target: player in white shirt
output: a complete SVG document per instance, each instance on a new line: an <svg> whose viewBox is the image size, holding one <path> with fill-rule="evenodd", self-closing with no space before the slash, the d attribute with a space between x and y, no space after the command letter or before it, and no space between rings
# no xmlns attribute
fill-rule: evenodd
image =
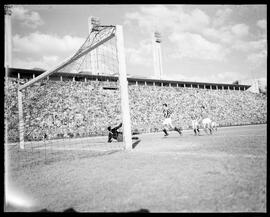
<svg viewBox="0 0 270 217"><path fill-rule="evenodd" d="M212 124L211 126L212 122L210 118L205 118L202 120L202 124L205 132L208 133L207 130L208 129L211 135L212 133Z"/></svg>
<svg viewBox="0 0 270 217"><path fill-rule="evenodd" d="M192 120L192 127L196 137L196 135L200 135L199 125L200 119L201 118L195 117L197 116L193 115Z"/></svg>
<svg viewBox="0 0 270 217"><path fill-rule="evenodd" d="M213 130L217 131L217 127L218 125L214 120L213 122L212 120L211 125L212 130Z"/></svg>

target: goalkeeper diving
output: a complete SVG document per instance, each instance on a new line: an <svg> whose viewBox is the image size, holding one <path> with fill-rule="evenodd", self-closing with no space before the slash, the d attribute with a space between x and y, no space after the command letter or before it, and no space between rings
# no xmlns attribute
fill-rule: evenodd
<svg viewBox="0 0 270 217"><path fill-rule="evenodd" d="M109 132L108 135L108 143L110 143L114 140L112 139L119 141L117 142L122 142L123 140L123 133L118 131L118 128L119 130L122 126L122 123L119 124L119 125L113 128L110 126L107 128ZM132 137L132 139L136 140L140 139L137 137ZM138 133L133 132L132 135L136 135Z"/></svg>

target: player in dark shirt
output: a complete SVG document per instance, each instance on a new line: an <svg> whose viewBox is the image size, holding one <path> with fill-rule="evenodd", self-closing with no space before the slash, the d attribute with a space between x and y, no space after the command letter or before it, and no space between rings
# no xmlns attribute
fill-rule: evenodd
<svg viewBox="0 0 270 217"><path fill-rule="evenodd" d="M118 129L122 127L122 123L120 123L117 127L111 128L111 126L110 126L107 128L109 132L108 137L108 141L109 143L112 142L112 138L113 139L117 140L120 133L121 135L122 133L123 132L118 132Z"/></svg>
<svg viewBox="0 0 270 217"><path fill-rule="evenodd" d="M111 128L111 126L110 126L107 128L109 132L108 137L108 142L111 143L112 141L112 139L114 139L118 141L118 142L122 142L123 140L123 133L118 131L118 129L122 127L122 123L120 123L117 127ZM132 137L132 139L136 140L140 139L137 137ZM139 134L137 133L134 132L134 133L131 134L134 135Z"/></svg>
<svg viewBox="0 0 270 217"><path fill-rule="evenodd" d="M164 128L163 131L165 134L165 136L168 136L169 135L167 131L169 129L165 129L167 128L167 126L176 131L181 135L182 135L181 129L173 126L172 123L171 118L171 114L173 113L171 109L170 110L165 102L163 105L163 114L165 119L163 123Z"/></svg>

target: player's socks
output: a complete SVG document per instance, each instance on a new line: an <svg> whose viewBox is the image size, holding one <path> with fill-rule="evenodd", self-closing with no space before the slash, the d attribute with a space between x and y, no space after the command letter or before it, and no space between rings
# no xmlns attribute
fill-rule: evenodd
<svg viewBox="0 0 270 217"><path fill-rule="evenodd" d="M168 134L166 129L163 129L163 132L165 133L165 137L166 136L170 135Z"/></svg>
<svg viewBox="0 0 270 217"><path fill-rule="evenodd" d="M194 131L195 135L197 135L197 132L195 128Z"/></svg>
<svg viewBox="0 0 270 217"><path fill-rule="evenodd" d="M139 140L139 137L132 137L132 139L137 140Z"/></svg>
<svg viewBox="0 0 270 217"><path fill-rule="evenodd" d="M176 131L181 135L182 135L182 133L180 129L176 127L173 129Z"/></svg>

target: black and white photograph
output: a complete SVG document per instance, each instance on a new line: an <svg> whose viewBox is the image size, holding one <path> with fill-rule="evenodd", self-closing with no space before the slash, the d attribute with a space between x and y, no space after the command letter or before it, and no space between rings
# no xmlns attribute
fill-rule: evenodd
<svg viewBox="0 0 270 217"><path fill-rule="evenodd" d="M3 211L11 213L33 212L122 213L267 213L267 4L92 4L87 4L3 4L4 16L4 178L4 198Z"/></svg>

